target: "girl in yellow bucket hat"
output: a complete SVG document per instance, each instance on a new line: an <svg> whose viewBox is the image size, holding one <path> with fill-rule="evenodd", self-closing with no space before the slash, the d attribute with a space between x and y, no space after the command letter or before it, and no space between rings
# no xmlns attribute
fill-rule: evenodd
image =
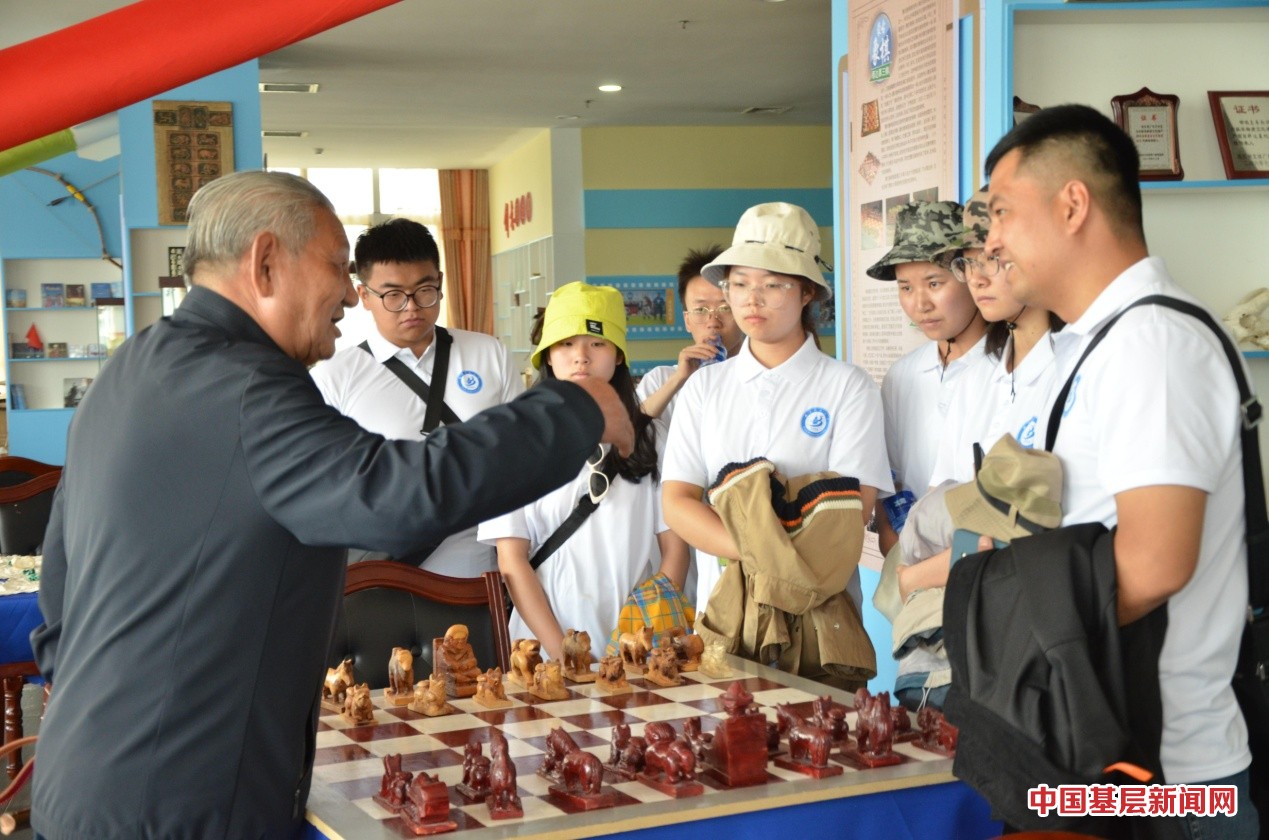
<svg viewBox="0 0 1269 840"><path fill-rule="evenodd" d="M509 625L512 638L536 638L552 659L561 659L564 631L571 629L588 632L593 656L600 657L626 595L655 572L664 573L681 589L688 566L687 544L668 530L661 513L655 426L640 410L627 360L626 317L623 298L615 288L574 281L553 292L543 318L542 337L530 360L544 379L579 380L595 377L611 383L629 412L637 436L632 456L623 459L606 445L599 448L576 479L526 507L480 525L477 539L497 547L498 561L515 606ZM581 507L590 509L573 532L560 541L561 528Z"/></svg>

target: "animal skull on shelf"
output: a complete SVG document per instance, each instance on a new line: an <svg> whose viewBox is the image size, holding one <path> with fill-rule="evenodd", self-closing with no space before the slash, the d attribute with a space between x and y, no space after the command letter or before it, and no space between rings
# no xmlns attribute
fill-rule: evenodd
<svg viewBox="0 0 1269 840"><path fill-rule="evenodd" d="M1269 289L1261 288L1250 292L1232 309L1224 316L1223 321L1230 331L1236 342L1252 344L1260 348L1269 350L1269 318L1263 317L1264 310L1269 307Z"/></svg>

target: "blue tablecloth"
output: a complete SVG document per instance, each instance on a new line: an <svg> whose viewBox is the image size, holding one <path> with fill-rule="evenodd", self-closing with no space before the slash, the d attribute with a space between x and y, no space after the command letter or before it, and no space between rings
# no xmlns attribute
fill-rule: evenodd
<svg viewBox="0 0 1269 840"><path fill-rule="evenodd" d="M0 596L0 664L28 661L33 659L29 638L31 631L43 621L37 605L37 593L20 593Z"/></svg>

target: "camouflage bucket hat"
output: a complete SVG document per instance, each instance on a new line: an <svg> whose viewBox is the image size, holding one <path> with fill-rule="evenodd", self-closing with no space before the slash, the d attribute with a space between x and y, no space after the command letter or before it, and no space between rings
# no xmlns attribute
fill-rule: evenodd
<svg viewBox="0 0 1269 840"><path fill-rule="evenodd" d="M963 217L963 233L957 249L984 249L990 225L990 217L988 209L988 201L989 195L985 185L969 199L964 208Z"/></svg>
<svg viewBox="0 0 1269 840"><path fill-rule="evenodd" d="M959 247L963 232L962 214L964 209L959 203L951 201L910 203L903 206L897 215L894 247L879 261L867 269L868 276L881 280L895 281L895 265L916 262L935 262L939 255Z"/></svg>

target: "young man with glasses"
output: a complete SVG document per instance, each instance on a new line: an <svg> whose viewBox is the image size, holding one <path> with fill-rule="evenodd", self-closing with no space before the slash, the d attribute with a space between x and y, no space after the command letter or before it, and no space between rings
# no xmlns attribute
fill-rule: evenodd
<svg viewBox="0 0 1269 840"><path fill-rule="evenodd" d="M368 229L357 238L355 256L359 299L374 319L375 331L359 346L346 348L313 369L311 374L327 403L369 430L393 439L421 440L439 425L465 420L487 408L509 401L523 391L523 382L505 347L491 336L464 330L439 328L436 324L443 296L439 248L426 226L407 219L394 219ZM475 527L452 535L432 551L402 559L434 572L457 577L473 577L497 568L494 550L475 541ZM350 551L351 560L371 559L364 551Z"/></svg>
<svg viewBox="0 0 1269 840"><path fill-rule="evenodd" d="M669 428L675 397L694 372L704 364L729 358L739 352L744 336L736 322L720 288L701 276L702 268L722 254L722 247L714 244L706 250L690 250L678 269L679 299L683 304L685 325L694 342L680 351L677 364L659 366L649 371L641 378L637 390L642 410L651 417L661 419L663 428Z"/></svg>

